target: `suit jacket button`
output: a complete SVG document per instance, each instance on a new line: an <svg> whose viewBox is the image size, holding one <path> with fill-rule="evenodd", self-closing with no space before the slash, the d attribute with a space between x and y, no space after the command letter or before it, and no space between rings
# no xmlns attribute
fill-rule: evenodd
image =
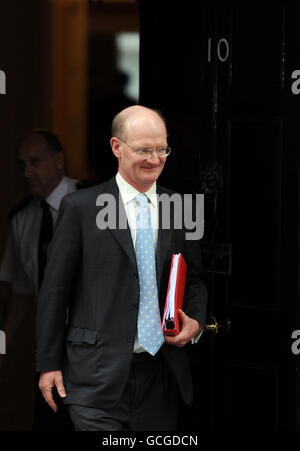
<svg viewBox="0 0 300 451"><path fill-rule="evenodd" d="M127 342L130 343L134 343L134 337L127 337Z"/></svg>
<svg viewBox="0 0 300 451"><path fill-rule="evenodd" d="M136 310L137 310L138 306L138 304L137 303L133 303L132 302L131 307L133 311Z"/></svg>

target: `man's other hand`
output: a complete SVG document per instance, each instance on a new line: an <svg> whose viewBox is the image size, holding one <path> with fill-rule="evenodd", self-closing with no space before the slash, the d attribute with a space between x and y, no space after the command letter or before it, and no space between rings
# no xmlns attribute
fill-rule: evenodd
<svg viewBox="0 0 300 451"><path fill-rule="evenodd" d="M42 392L44 399L53 410L55 412L57 412L57 406L54 401L52 391L53 387L55 386L60 397L65 398L66 394L63 382L62 371L50 371L48 372L42 372L40 376L39 387Z"/></svg>

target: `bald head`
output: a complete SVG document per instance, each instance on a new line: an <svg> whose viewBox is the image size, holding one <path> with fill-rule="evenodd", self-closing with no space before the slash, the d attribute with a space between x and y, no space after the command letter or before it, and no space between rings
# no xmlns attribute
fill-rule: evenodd
<svg viewBox="0 0 300 451"><path fill-rule="evenodd" d="M119 137L126 140L128 137L128 133L133 132L144 122L147 121L155 126L158 121L162 123L161 125L166 129L166 122L164 118L158 110L151 109L140 105L135 105L127 108L123 110L114 117L112 124L112 136Z"/></svg>

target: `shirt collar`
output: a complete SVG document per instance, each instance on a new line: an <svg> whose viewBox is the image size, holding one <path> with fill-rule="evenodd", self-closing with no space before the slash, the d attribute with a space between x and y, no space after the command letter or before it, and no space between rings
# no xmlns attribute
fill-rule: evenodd
<svg viewBox="0 0 300 451"><path fill-rule="evenodd" d="M123 203L126 204L133 200L140 192L131 185L123 178L119 172L118 172L116 176L116 182L120 191L120 193L122 197ZM156 185L156 182L154 182L150 189L143 194L146 194L152 205L155 207L157 206Z"/></svg>
<svg viewBox="0 0 300 451"><path fill-rule="evenodd" d="M59 184L57 186L50 194L45 200L51 207L58 211L62 199L68 192L68 185L66 177L63 177Z"/></svg>

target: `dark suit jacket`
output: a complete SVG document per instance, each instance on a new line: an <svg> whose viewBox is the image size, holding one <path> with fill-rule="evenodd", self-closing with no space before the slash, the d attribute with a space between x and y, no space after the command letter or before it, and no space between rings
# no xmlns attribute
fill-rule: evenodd
<svg viewBox="0 0 300 451"><path fill-rule="evenodd" d="M97 197L101 194L108 193L114 196L118 208L125 214L123 203L119 201L119 191L114 177L108 182L68 195L63 199L53 238L48 253L48 260L44 279L38 300L37 313L37 371L62 370L67 394L66 403L87 405L104 408L110 408L118 402L127 380L130 369L136 332L139 301L139 281L135 253L129 228L100 230L96 224L96 216L100 209L96 204ZM206 313L206 290L201 280L201 262L199 242L185 240L185 230L174 229L171 218L171 230L159 230L156 256L158 289L161 313L162 313L166 296L172 253L181 252L186 260L188 269L186 290L183 309L186 314L204 324ZM192 403L193 392L189 365L185 350L165 343L162 347L162 353L174 372L183 400L188 404ZM157 190L159 194L172 192L158 186Z"/></svg>

